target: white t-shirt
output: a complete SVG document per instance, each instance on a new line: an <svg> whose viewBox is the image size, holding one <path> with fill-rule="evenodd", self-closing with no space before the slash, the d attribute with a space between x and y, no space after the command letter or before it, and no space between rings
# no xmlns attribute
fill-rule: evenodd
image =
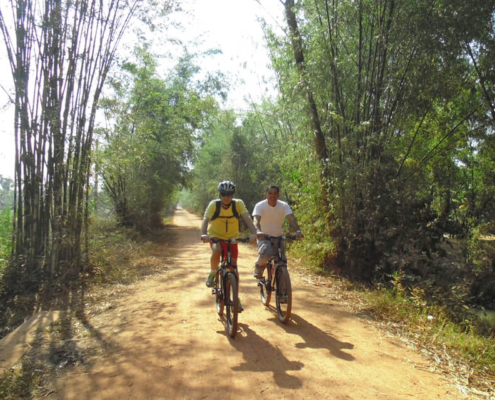
<svg viewBox="0 0 495 400"><path fill-rule="evenodd" d="M290 207L286 202L278 200L275 207L269 206L267 198L261 202L257 203L253 211L253 216L257 215L261 217L260 224L262 232L271 236L279 236L283 235L282 225L286 216L293 213Z"/></svg>

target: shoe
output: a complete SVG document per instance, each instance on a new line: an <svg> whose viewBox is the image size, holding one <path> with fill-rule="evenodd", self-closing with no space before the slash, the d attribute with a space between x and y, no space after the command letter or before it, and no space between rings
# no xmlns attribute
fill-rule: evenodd
<svg viewBox="0 0 495 400"><path fill-rule="evenodd" d="M209 287L213 287L214 285L215 276L216 272L210 272L206 280L206 286Z"/></svg>
<svg viewBox="0 0 495 400"><path fill-rule="evenodd" d="M242 306L240 298L238 298L238 312L240 312L244 311L244 307Z"/></svg>
<svg viewBox="0 0 495 400"><path fill-rule="evenodd" d="M256 265L253 273L253 277L257 279L261 279L263 273L264 267L261 267Z"/></svg>

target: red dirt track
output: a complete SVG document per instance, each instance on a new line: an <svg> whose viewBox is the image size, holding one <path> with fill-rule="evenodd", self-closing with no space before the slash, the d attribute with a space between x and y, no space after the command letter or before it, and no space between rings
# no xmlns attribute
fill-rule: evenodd
<svg viewBox="0 0 495 400"><path fill-rule="evenodd" d="M235 339L230 339L226 333L223 320L216 313L214 298L204 282L208 271L209 246L199 242L200 219L180 208L175 213L172 228L177 238L170 258L171 268L132 285L125 295L112 302L111 307L87 320L106 350L106 355L90 367L73 369L55 381L54 391L44 399L196 399L406 399L423 400L460 398L458 391L439 375L426 371L429 362L397 338L393 338L353 312L329 287L310 284L300 272L290 269L293 289L292 321L286 326L279 322L274 307L268 309L262 306L252 271L257 250L252 246L240 245L239 267L241 283L240 292L245 311L239 315L239 330Z"/></svg>

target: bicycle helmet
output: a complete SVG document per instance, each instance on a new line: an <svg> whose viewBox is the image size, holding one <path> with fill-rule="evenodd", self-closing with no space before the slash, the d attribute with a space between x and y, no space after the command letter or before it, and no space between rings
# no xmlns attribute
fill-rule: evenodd
<svg viewBox="0 0 495 400"><path fill-rule="evenodd" d="M218 186L218 190L221 194L226 195L233 195L235 192L235 185L233 182L229 181L221 181Z"/></svg>

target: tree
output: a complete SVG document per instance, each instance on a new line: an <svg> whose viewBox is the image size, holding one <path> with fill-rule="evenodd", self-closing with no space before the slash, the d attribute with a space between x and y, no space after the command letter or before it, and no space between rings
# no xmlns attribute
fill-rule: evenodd
<svg viewBox="0 0 495 400"><path fill-rule="evenodd" d="M476 1L469 4L433 1L411 2L397 0L357 1L300 0L284 2L288 27L286 37L267 32L274 66L278 72L281 95L280 104L292 115L300 115L303 102L309 109L306 119L296 120L291 129L295 132L310 131L326 145L328 158L326 162L326 185L334 229L342 233L335 243L335 251L330 256L336 265L353 275L369 278L378 270L391 271L386 261L387 255L434 249L448 225L453 207L441 206L450 203L457 188L446 189L451 184L458 183L456 157L469 141L478 145L486 140L486 134L492 130L486 116L492 114L493 85L487 84L492 76L492 66L485 61L493 58L493 14L495 2ZM306 171L301 179L312 183L314 172ZM313 156L321 162L317 147ZM294 134L298 141L304 140L302 135ZM305 97L294 95L295 90L303 93ZM330 211L323 207L321 212L326 214Z"/></svg>
<svg viewBox="0 0 495 400"><path fill-rule="evenodd" d="M314 138L314 148L317 160L321 168L320 177L321 202L323 207L323 211L327 218L327 223L329 230L334 221L334 217L333 213L330 209L328 191L327 189L328 169L327 165L328 161L328 153L325 138L322 129L318 109L315 101L311 84L308 79L308 73L304 59L303 44L296 17L294 10L294 0L286 0L284 4L285 8L286 18L289 29L294 57L300 80L299 84L305 93L307 104L307 110L310 128Z"/></svg>
<svg viewBox="0 0 495 400"><path fill-rule="evenodd" d="M216 103L209 92L204 92L195 86L194 76L200 69L193 63L194 57L187 53L165 79L161 79L156 73L156 62L146 49L137 49L138 63L126 63L123 67L130 77L129 89L118 90L116 98L106 100L107 114L116 120L115 127L107 131L104 138L106 145L101 155L102 173L106 189L112 198L117 216L121 224L133 226L143 229L160 226L164 209L170 208L180 187L186 183L190 161L193 155L194 145L193 138L206 124L210 113L215 111ZM116 89L126 87L120 82L113 82Z"/></svg>
<svg viewBox="0 0 495 400"><path fill-rule="evenodd" d="M14 131L16 144L13 267L11 273L20 289L36 290L43 280L51 281L77 275L82 267L81 234L88 220L87 191L89 187L92 142L97 105L118 45L139 1L107 0L103 1L87 0L64 2L57 0L45 0L40 3L23 0L11 2L13 20L9 21L0 8L0 26L6 46L15 87L15 112Z"/></svg>

